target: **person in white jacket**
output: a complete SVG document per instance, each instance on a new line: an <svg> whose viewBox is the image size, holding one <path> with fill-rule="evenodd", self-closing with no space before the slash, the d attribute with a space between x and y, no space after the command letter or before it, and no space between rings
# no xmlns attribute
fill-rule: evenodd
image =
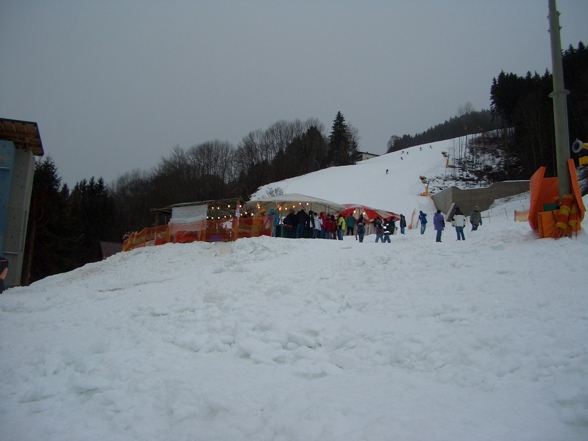
<svg viewBox="0 0 588 441"><path fill-rule="evenodd" d="M314 212L313 215L313 231L312 238L316 239L316 238L320 237L321 230L323 226L322 220L316 212Z"/></svg>
<svg viewBox="0 0 588 441"><path fill-rule="evenodd" d="M452 223L456 230L457 236L457 240L465 240L464 229L466 225L466 217L461 211L459 207L455 207L454 215L453 216Z"/></svg>

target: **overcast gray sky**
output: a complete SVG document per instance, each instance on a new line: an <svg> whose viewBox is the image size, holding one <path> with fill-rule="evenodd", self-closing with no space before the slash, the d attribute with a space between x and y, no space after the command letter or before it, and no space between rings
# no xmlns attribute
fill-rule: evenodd
<svg viewBox="0 0 588 441"><path fill-rule="evenodd" d="M383 154L390 136L419 133L456 115L460 107L470 102L476 110L488 109L491 82L502 70L520 75L552 69L548 17L548 0L314 0L170 1L0 0L0 117L38 122L46 155L51 155L64 182L71 186L83 179L103 177L108 184L132 169L150 170L177 145L184 148L217 139L237 145L251 130L265 129L278 120L318 118L329 132L337 111L341 111L347 122L359 130L360 150ZM588 41L588 0L559 0L562 49Z"/></svg>

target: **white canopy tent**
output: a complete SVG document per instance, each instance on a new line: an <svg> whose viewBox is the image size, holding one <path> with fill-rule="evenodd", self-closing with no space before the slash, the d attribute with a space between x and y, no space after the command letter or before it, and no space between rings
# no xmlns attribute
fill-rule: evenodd
<svg viewBox="0 0 588 441"><path fill-rule="evenodd" d="M243 211L257 213L262 210L268 211L273 208L280 216L285 216L290 209L294 209L296 212L303 208L307 213L311 210L318 213L323 212L330 214L337 214L345 209L344 205L334 202L302 194L294 193L247 201L243 207Z"/></svg>

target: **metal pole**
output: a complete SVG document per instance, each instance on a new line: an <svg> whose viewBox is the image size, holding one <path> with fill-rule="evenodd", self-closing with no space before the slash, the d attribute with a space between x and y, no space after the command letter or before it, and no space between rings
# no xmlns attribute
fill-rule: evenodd
<svg viewBox="0 0 588 441"><path fill-rule="evenodd" d="M563 195L571 193L571 187L570 176L567 163L569 156L569 140L567 110L567 102L566 95L570 93L564 87L563 69L561 49L559 18L559 13L556 9L556 0L549 0L549 18L551 42L551 50L553 70L553 91L549 96L553 99L557 170L559 197L562 201Z"/></svg>

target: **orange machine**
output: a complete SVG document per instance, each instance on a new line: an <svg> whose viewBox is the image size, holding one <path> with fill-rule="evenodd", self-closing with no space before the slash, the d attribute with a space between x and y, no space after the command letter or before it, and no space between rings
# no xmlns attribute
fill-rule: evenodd
<svg viewBox="0 0 588 441"><path fill-rule="evenodd" d="M568 165L571 181L572 193L563 197L562 201L559 201L558 184L558 178L544 178L545 167L540 167L530 179L530 205L528 221L532 229L538 230L540 238L570 236L579 230L586 211L579 186L573 159L568 159Z"/></svg>

